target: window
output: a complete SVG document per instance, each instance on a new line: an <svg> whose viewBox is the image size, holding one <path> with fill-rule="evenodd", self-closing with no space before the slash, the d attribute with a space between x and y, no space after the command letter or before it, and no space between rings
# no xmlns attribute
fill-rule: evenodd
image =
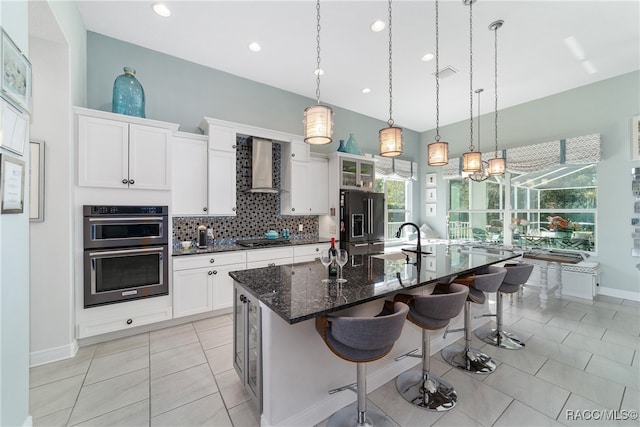
<svg viewBox="0 0 640 427"><path fill-rule="evenodd" d="M595 164L558 166L547 170L527 173L508 173L503 177L493 177L480 183L461 178L449 180L450 200L449 225L449 237L453 239L464 239L517 245L527 247L559 248L565 250L595 251L597 226L597 177ZM508 193L509 204L505 204L505 197ZM505 240L505 229L509 235Z"/></svg>

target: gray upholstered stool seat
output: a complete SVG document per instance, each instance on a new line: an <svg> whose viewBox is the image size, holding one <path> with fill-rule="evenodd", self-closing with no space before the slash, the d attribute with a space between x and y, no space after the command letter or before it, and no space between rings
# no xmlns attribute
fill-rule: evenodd
<svg viewBox="0 0 640 427"><path fill-rule="evenodd" d="M467 298L469 288L464 285L452 283L445 292L422 296L399 294L393 300L405 302L409 305L409 312L407 319L422 329L422 355L415 355L417 349L396 358L396 361L408 356L422 357L422 370L409 370L399 375L396 380L396 386L400 394L409 402L421 408L434 411L445 411L454 407L457 401L457 395L452 385L440 378L430 373L430 331L446 327L452 318L456 317L461 311Z"/></svg>
<svg viewBox="0 0 640 427"><path fill-rule="evenodd" d="M497 292L502 283L507 272L505 268L494 266L490 266L469 277L455 279L453 283L461 283L469 286L469 292L464 309L464 328L445 331L445 337L448 332L464 331L464 346L457 344L453 344L443 349L441 353L444 359L453 366L470 372L482 374L488 374L494 371L497 365L489 356L476 349L471 348L471 321L470 306L471 302L482 304L487 300L483 292Z"/></svg>
<svg viewBox="0 0 640 427"><path fill-rule="evenodd" d="M478 338L487 343L502 348L515 350L522 349L525 345L519 337L503 329L503 294L507 293L512 294L519 291L520 287L529 279L534 267L532 264L520 263L522 264L505 264L507 272L502 284L498 290L496 300L496 313L491 316L496 316L496 328L485 326L477 329L475 333Z"/></svg>
<svg viewBox="0 0 640 427"><path fill-rule="evenodd" d="M357 399L356 403L343 408L332 415L327 423L327 427L368 426L388 426L392 425L382 412L374 409L367 411L366 386L366 363L382 358L391 350L395 342L400 336L409 308L405 303L385 301L385 306L381 313L373 317L346 317L324 316L316 318L316 328L330 350L342 359L357 363L357 381L356 385ZM353 389L353 384L330 391L331 393L348 389Z"/></svg>

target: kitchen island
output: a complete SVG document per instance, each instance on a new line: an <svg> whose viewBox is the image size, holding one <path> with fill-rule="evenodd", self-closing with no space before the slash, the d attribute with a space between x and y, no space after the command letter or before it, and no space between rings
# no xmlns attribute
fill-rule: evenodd
<svg viewBox="0 0 640 427"><path fill-rule="evenodd" d="M357 396L349 391L329 395L326 391L355 381L355 365L333 355L316 332L314 318L325 314L346 315L374 315L379 313L385 299L392 299L395 292L430 293L437 282L446 280L452 276L468 274L485 266L502 262L520 256L510 251L491 248L470 248L461 246L433 245L430 254L425 255L416 263L413 253L408 261L403 253L351 256L343 272L347 282L339 286L335 281L325 284L320 281L328 276L326 270L319 261L230 272L235 283L234 318L234 364L261 413L261 426L288 426L315 425L340 408L354 401ZM418 363L417 359L408 358L395 362L394 357L419 346L421 337L420 329L407 323L400 338L389 355L371 364L368 370L367 382L371 391ZM436 336L432 342L432 350L437 351L457 340L461 334L449 334L446 341ZM474 328L488 321L478 318L474 323ZM454 326L463 322L461 315L452 322Z"/></svg>

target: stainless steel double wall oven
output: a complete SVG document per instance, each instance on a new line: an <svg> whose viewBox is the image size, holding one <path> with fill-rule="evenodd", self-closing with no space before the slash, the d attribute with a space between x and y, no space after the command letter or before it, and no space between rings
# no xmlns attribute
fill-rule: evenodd
<svg viewBox="0 0 640 427"><path fill-rule="evenodd" d="M84 308L168 294L168 206L118 206L84 205L83 209L84 221L83 229L84 239Z"/></svg>

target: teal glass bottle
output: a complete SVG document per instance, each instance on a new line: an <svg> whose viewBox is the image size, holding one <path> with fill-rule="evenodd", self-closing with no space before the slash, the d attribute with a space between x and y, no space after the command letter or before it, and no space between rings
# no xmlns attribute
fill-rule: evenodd
<svg viewBox="0 0 640 427"><path fill-rule="evenodd" d="M339 152L346 152L346 148L344 142L345 141L341 139L340 141L339 139L339 146L337 150Z"/></svg>
<svg viewBox="0 0 640 427"><path fill-rule="evenodd" d="M361 155L360 151L359 146L355 138L353 133L351 133L347 141L346 146L346 152L352 154Z"/></svg>
<svg viewBox="0 0 640 427"><path fill-rule="evenodd" d="M135 70L131 67L124 67L124 74L117 77L114 83L113 89L112 112L116 113L145 118L145 94L142 86L135 76Z"/></svg>

